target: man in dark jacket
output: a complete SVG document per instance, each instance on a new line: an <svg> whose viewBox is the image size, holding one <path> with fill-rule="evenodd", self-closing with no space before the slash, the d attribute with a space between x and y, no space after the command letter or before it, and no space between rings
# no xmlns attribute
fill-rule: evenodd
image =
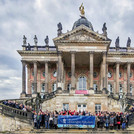
<svg viewBox="0 0 134 134"><path fill-rule="evenodd" d="M48 129L49 129L49 115L50 114L46 113L45 118L45 128Z"/></svg>

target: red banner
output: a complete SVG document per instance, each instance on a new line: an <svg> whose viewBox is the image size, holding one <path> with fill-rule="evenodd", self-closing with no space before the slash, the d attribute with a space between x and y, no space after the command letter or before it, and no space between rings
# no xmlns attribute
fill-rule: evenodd
<svg viewBox="0 0 134 134"><path fill-rule="evenodd" d="M75 90L75 94L88 94L88 90Z"/></svg>

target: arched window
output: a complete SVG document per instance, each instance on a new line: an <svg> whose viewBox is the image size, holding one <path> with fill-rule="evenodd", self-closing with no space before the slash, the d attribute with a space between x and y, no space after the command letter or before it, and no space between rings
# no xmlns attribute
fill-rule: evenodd
<svg viewBox="0 0 134 134"><path fill-rule="evenodd" d="M109 83L108 85L108 89L109 93L112 93L112 84Z"/></svg>
<svg viewBox="0 0 134 134"><path fill-rule="evenodd" d="M56 91L56 86L57 88L56 83L53 83L52 87L52 91Z"/></svg>
<svg viewBox="0 0 134 134"><path fill-rule="evenodd" d="M45 83L42 83L41 92L45 92Z"/></svg>
<svg viewBox="0 0 134 134"><path fill-rule="evenodd" d="M112 76L112 72L110 70L108 73L108 78L111 78Z"/></svg>
<svg viewBox="0 0 134 134"><path fill-rule="evenodd" d="M97 91L97 84L93 84L94 91Z"/></svg>
<svg viewBox="0 0 134 134"><path fill-rule="evenodd" d="M55 70L53 73L53 77L57 77L57 72Z"/></svg>
<svg viewBox="0 0 134 134"><path fill-rule="evenodd" d="M67 90L70 91L71 89L71 84L70 82L67 86Z"/></svg>
<svg viewBox="0 0 134 134"><path fill-rule="evenodd" d="M132 84L130 84L130 95L132 95L132 93L133 89Z"/></svg>
<svg viewBox="0 0 134 134"><path fill-rule="evenodd" d="M34 83L31 84L31 90L33 94L34 92Z"/></svg>
<svg viewBox="0 0 134 134"><path fill-rule="evenodd" d="M123 91L122 84L119 84L119 95L121 99L123 96Z"/></svg>
<svg viewBox="0 0 134 134"><path fill-rule="evenodd" d="M79 77L78 81L79 85L78 83L78 89L81 90L86 90L86 77L82 76L80 77Z"/></svg>
<svg viewBox="0 0 134 134"><path fill-rule="evenodd" d="M45 71L42 73L43 77L45 77Z"/></svg>

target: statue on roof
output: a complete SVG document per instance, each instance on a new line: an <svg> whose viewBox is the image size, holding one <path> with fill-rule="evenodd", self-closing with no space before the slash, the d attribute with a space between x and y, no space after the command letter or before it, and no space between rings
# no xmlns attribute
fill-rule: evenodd
<svg viewBox="0 0 134 134"><path fill-rule="evenodd" d="M28 43L28 45L27 50L30 51L31 49L30 43Z"/></svg>
<svg viewBox="0 0 134 134"><path fill-rule="evenodd" d="M46 44L47 47L49 42L48 34L44 40Z"/></svg>
<svg viewBox="0 0 134 134"><path fill-rule="evenodd" d="M107 35L107 30L106 23L104 23L103 26L102 30L104 35Z"/></svg>
<svg viewBox="0 0 134 134"><path fill-rule="evenodd" d="M86 15L85 14L85 13L83 4L83 2L79 8L81 15L82 16Z"/></svg>
<svg viewBox="0 0 134 134"><path fill-rule="evenodd" d="M127 42L127 47L130 47L131 43L131 40L129 36Z"/></svg>
<svg viewBox="0 0 134 134"><path fill-rule="evenodd" d="M60 21L57 25L58 29L57 32L58 30L58 35L59 37L62 33L62 25Z"/></svg>
<svg viewBox="0 0 134 134"><path fill-rule="evenodd" d="M119 48L119 36L118 36L115 42L115 47L118 48Z"/></svg>
<svg viewBox="0 0 134 134"><path fill-rule="evenodd" d="M27 44L26 40L28 39L24 36L26 35L23 35L23 45L26 45Z"/></svg>

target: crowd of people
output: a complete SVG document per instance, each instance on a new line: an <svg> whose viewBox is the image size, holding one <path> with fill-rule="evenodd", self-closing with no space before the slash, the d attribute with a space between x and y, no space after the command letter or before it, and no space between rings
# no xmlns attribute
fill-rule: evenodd
<svg viewBox="0 0 134 134"><path fill-rule="evenodd" d="M105 112L100 112L92 114L92 113L86 111L80 112L82 111L77 112L69 110L64 110L57 112L58 111L51 112L47 112L49 111L43 112L41 111L37 114L34 110L33 112L33 116L34 128L39 129L42 127L48 129L54 128L57 129L58 120L58 116L61 115L67 115L74 116L72 115L83 116L95 116L96 118L95 128L99 128L104 129L102 128L111 129L119 130L121 129L123 130L127 128L128 126L130 117L132 118L130 114L131 113L124 112L126 113Z"/></svg>
<svg viewBox="0 0 134 134"><path fill-rule="evenodd" d="M32 111L32 107L28 105L27 106L22 104L21 102L20 104L14 101L6 100L2 102L4 103L3 104L7 106L9 106L13 108L14 108L25 111L26 112L31 112Z"/></svg>
<svg viewBox="0 0 134 134"><path fill-rule="evenodd" d="M95 128L99 128L104 129L102 128L111 129L120 130L120 129L124 130L125 129L129 126L130 119L134 118L133 117L132 114L134 111L134 104L129 108L130 113L127 112L123 113L109 112L105 111L103 112L91 113L87 111L79 111L79 112L68 110L64 110L57 112L58 111L50 112L47 109L44 113L41 109L37 114L35 111L33 111L31 106L20 104L14 101L6 100L7 101L3 101L3 104L14 108L28 112L32 112L32 117L34 124L34 128L39 129L42 127L43 128L49 129L53 128L57 129L58 120L58 116L61 115L67 115L74 116L72 115L83 116L94 116L96 117L95 122Z"/></svg>

